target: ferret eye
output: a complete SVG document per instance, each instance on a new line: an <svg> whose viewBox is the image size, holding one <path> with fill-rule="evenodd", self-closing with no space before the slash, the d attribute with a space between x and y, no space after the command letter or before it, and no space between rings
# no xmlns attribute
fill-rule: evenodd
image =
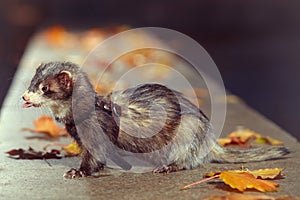
<svg viewBox="0 0 300 200"><path fill-rule="evenodd" d="M49 86L44 86L40 89L44 92L47 92L49 88L47 87Z"/></svg>

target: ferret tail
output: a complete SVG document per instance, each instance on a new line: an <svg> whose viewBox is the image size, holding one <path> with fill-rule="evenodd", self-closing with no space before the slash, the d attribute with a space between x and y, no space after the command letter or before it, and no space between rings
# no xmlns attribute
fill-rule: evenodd
<svg viewBox="0 0 300 200"><path fill-rule="evenodd" d="M277 146L263 147L253 148L245 150L236 149L228 148L224 148L216 144L212 151L213 155L213 159L212 162L223 163L238 163L255 162L268 160L277 159L285 155L290 153L290 151L288 148L281 146Z"/></svg>

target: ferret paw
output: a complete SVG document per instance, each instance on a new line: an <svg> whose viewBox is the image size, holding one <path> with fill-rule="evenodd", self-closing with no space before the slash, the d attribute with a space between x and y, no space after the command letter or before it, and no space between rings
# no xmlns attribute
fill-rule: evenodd
<svg viewBox="0 0 300 200"><path fill-rule="evenodd" d="M176 167L173 165L164 165L162 166L157 168L152 171L154 173L168 173L172 172L177 171L177 167Z"/></svg>
<svg viewBox="0 0 300 200"><path fill-rule="evenodd" d="M78 170L73 168L71 169L64 174L63 177L66 178L72 179L77 178L86 177L86 175L84 171Z"/></svg>

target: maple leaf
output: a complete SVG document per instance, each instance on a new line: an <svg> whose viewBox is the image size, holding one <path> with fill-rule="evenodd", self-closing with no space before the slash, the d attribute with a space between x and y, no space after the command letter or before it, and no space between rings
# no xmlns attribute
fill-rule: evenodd
<svg viewBox="0 0 300 200"><path fill-rule="evenodd" d="M265 180L260 180L263 179L274 179L279 176L280 176L283 169L284 168L276 168L272 169L263 169L251 171L237 170L218 172L211 172L205 175L207 178L201 180L190 184L183 187L182 189L185 189L194 185L196 185L207 181L212 179L219 178L226 184L230 186L232 188L237 189L240 191L244 191L248 188L252 188L262 192L273 191L277 191L277 187L278 185L277 183ZM262 178L260 179L257 178Z"/></svg>
<svg viewBox="0 0 300 200"><path fill-rule="evenodd" d="M257 189L257 190L262 192L273 191L277 191L276 186L277 188L278 184L274 182L264 180L256 179L255 176L247 172L237 172L229 171L225 171L220 173L219 177L228 185L232 188L238 189L240 192L244 191L248 188L252 188Z"/></svg>
<svg viewBox="0 0 300 200"><path fill-rule="evenodd" d="M247 200L299 200L299 198L296 198L289 196L274 197L265 195L256 195L242 194L234 193L230 193L225 195L219 196L210 196L205 198L204 200L242 200L240 199Z"/></svg>
<svg viewBox="0 0 300 200"><path fill-rule="evenodd" d="M275 179L282 176L281 172L285 169L283 168L269 168L271 169L267 169L251 170L232 170L229 172L246 172L251 174L255 176L255 178L266 179ZM223 172L210 172L204 175L206 177L210 177L221 174Z"/></svg>
<svg viewBox="0 0 300 200"><path fill-rule="evenodd" d="M64 136L68 135L68 134L65 128L62 128L60 127L54 122L52 117L46 116L44 115L42 116L36 120L34 122L35 129L25 128L21 129L24 131L27 131L35 133L43 133L51 137L57 138L56 137Z"/></svg>

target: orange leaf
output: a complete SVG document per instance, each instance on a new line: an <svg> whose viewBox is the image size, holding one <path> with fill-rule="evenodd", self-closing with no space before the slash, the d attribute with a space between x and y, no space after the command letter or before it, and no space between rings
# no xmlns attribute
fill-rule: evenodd
<svg viewBox="0 0 300 200"><path fill-rule="evenodd" d="M49 28L48 28L45 33L46 38L49 42L51 44L55 45L59 45L65 42L67 36L67 32L65 28L62 26L54 26Z"/></svg>
<svg viewBox="0 0 300 200"><path fill-rule="evenodd" d="M34 122L35 129L31 129L27 128L22 129L22 130L37 133L43 133L48 135L51 137L55 137L64 136L68 135L67 131L63 128L59 127L53 120L52 117L49 117L44 115L42 116L36 120Z"/></svg>
<svg viewBox="0 0 300 200"><path fill-rule="evenodd" d="M269 168L271 169L266 169L252 170L254 171L248 170L231 170L228 172L246 172L251 174L254 175L255 178L266 179L274 179L283 175L280 173L285 169L283 168ZM217 175L223 173L219 171L220 172L210 172L204 175L204 177L209 177Z"/></svg>
<svg viewBox="0 0 300 200"><path fill-rule="evenodd" d="M210 172L204 175L206 178L196 182L187 185L183 187L183 189L202 183L215 178L219 178L221 179L227 184L231 187L240 190L238 191L243 191L247 189L248 188L252 188L258 190L262 192L273 191L277 191L276 186L277 188L278 184L270 181L262 180L260 179L274 179L281 175L283 168L263 169L261 169L252 171L246 170L248 171L245 171L242 166L242 170L237 170L218 172ZM256 178L261 178L259 179Z"/></svg>
<svg viewBox="0 0 300 200"><path fill-rule="evenodd" d="M298 200L300 199L289 196L275 197L264 195L253 195L245 194L231 193L226 195L220 196L210 196L205 198L204 200L242 200L240 199L245 200Z"/></svg>
<svg viewBox="0 0 300 200"><path fill-rule="evenodd" d="M231 187L239 190L240 191L244 191L248 188L253 188L257 190L262 192L273 191L277 191L276 187L279 185L276 183L264 180L256 179L255 176L247 172L246 172L245 172L223 171L225 172L221 172L220 177L223 181Z"/></svg>

